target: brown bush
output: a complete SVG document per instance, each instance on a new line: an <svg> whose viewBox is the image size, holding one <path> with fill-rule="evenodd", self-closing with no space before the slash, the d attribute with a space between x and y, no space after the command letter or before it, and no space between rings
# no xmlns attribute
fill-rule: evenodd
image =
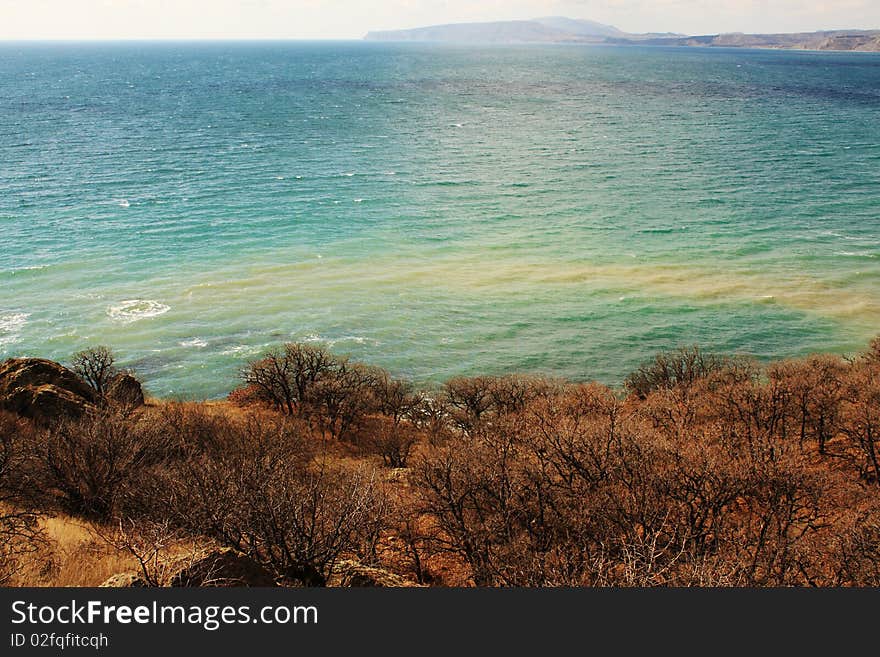
<svg viewBox="0 0 880 657"><path fill-rule="evenodd" d="M245 383L258 391L258 396L289 416L296 416L307 420L334 438L348 437L366 416L377 409L376 390L387 390L387 372L334 356L323 347L300 344L286 344L282 350L272 350L263 359L250 363L241 374Z"/></svg>
<svg viewBox="0 0 880 657"><path fill-rule="evenodd" d="M39 527L33 503L32 482L26 472L26 444L33 430L27 422L0 410L0 587L12 579L41 548L45 543L45 536Z"/></svg>
<svg viewBox="0 0 880 657"><path fill-rule="evenodd" d="M682 348L673 352L658 353L653 360L644 364L626 378L625 386L628 391L642 398L647 397L652 391L689 386L715 372L735 367L736 360L702 352L697 346Z"/></svg>
<svg viewBox="0 0 880 657"><path fill-rule="evenodd" d="M880 364L869 363L855 368L847 383L843 407L841 428L850 445L860 457L859 471L862 478L880 485Z"/></svg>
<svg viewBox="0 0 880 657"><path fill-rule="evenodd" d="M324 347L300 344L287 344L281 349L270 350L262 359L250 363L241 373L244 382L259 389L263 398L288 415L295 415L308 400L312 389L336 364L336 360Z"/></svg>
<svg viewBox="0 0 880 657"><path fill-rule="evenodd" d="M419 433L417 429L410 424L397 423L384 419L370 428L367 439L373 452L381 456L385 465L392 468L406 468L410 454L418 441Z"/></svg>
<svg viewBox="0 0 880 657"><path fill-rule="evenodd" d="M64 510L70 513L92 518L107 519L119 511L124 497L137 491L135 484L146 469L153 465L167 453L167 448L155 425L106 409L73 421L66 421L53 426L42 433L31 443L31 455L35 480L44 490L49 491Z"/></svg>
<svg viewBox="0 0 880 657"><path fill-rule="evenodd" d="M246 408L267 401L265 396L259 387L254 384L249 384L235 388L227 397L227 401L236 406L242 408Z"/></svg>
<svg viewBox="0 0 880 657"><path fill-rule="evenodd" d="M376 370L374 379L371 388L375 404L375 411L391 419L394 424L399 425L403 420L413 421L417 415L424 401L423 395L416 391L412 383L405 380L393 378L386 372L382 370Z"/></svg>
<svg viewBox="0 0 880 657"><path fill-rule="evenodd" d="M795 428L801 444L808 440L816 443L820 454L825 454L827 444L840 430L840 415L844 391L844 384L849 371L847 364L841 359L830 356L815 356L802 361L786 361L768 366L768 376L771 382L786 390L790 396L795 423Z"/></svg>
<svg viewBox="0 0 880 657"><path fill-rule="evenodd" d="M562 388L559 384L539 377L510 375L506 376L459 377L445 383L443 402L448 420L459 430L467 434L471 434L479 430L486 420L518 412L537 399L549 397L560 393Z"/></svg>
<svg viewBox="0 0 880 657"><path fill-rule="evenodd" d="M384 501L371 474L364 470L350 471L313 457L308 441L289 434L285 424L272 427L251 421L233 431L223 451L195 453L180 465L168 484L171 491L168 505L178 525L242 552L269 568L281 579L312 585L323 585L343 553L374 556L375 543L384 522Z"/></svg>
<svg viewBox="0 0 880 657"><path fill-rule="evenodd" d="M688 432L657 432L652 418L600 386L581 386L560 397L541 400L468 437L453 438L447 446L422 458L415 469L415 481L425 511L436 520L441 547L460 556L468 565L476 585L688 585L699 584L782 585L802 582L805 572L819 572L824 566L821 551L808 552L809 541L827 519L822 505L828 483L803 462L798 449L791 450L773 434L775 412L771 393L724 389L722 396L744 407L723 426L685 423Z"/></svg>

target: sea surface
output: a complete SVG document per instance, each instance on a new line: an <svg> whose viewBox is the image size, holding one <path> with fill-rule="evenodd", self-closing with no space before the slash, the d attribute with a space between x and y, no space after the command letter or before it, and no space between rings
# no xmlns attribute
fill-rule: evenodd
<svg viewBox="0 0 880 657"><path fill-rule="evenodd" d="M156 396L215 398L235 387L240 366L285 340L320 343L428 386L459 374L533 372L615 384L654 351L697 343L711 351L778 358L823 351L854 353L880 332L880 54L567 46L485 47L347 42L0 44L0 356L33 355L63 360L85 345L109 344Z"/></svg>

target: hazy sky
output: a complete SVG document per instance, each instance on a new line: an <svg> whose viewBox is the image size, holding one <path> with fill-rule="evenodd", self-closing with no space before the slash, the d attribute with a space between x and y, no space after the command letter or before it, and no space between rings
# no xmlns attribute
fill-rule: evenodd
<svg viewBox="0 0 880 657"><path fill-rule="evenodd" d="M74 38L79 39L170 38L359 38L368 30L402 28L441 23L522 19L550 15L586 18L615 25L626 31L673 31L694 34L741 31L752 32L796 31L843 28L880 28L880 0L430 0L0 0L0 39Z"/></svg>

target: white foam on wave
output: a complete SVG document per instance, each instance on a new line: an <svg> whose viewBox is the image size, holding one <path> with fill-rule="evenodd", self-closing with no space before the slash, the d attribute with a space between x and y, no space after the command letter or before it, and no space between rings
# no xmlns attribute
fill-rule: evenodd
<svg viewBox="0 0 880 657"><path fill-rule="evenodd" d="M123 301L118 304L108 307L107 312L108 316L114 321L122 323L129 323L161 315L169 311L171 306L152 300L132 299Z"/></svg>
<svg viewBox="0 0 880 657"><path fill-rule="evenodd" d="M197 337L178 342L178 345L182 347L203 348L208 346L208 342L202 338Z"/></svg>
<svg viewBox="0 0 880 657"><path fill-rule="evenodd" d="M225 349L221 351L221 355L237 355L253 353L259 351L259 347L250 346L246 345L235 345Z"/></svg>
<svg viewBox="0 0 880 657"><path fill-rule="evenodd" d="M861 252L843 251L840 252L836 252L835 255L847 257L853 257L874 258L877 256L872 253Z"/></svg>
<svg viewBox="0 0 880 657"><path fill-rule="evenodd" d="M130 202L126 199L121 199L117 201L118 205L123 208L129 208L130 206Z"/></svg>
<svg viewBox="0 0 880 657"><path fill-rule="evenodd" d="M353 200L355 201L353 202L357 203L361 203L365 200L361 198L357 198Z"/></svg>
<svg viewBox="0 0 880 657"><path fill-rule="evenodd" d="M15 342L19 339L21 331L30 316L30 313L16 312L0 312L0 347L6 346Z"/></svg>

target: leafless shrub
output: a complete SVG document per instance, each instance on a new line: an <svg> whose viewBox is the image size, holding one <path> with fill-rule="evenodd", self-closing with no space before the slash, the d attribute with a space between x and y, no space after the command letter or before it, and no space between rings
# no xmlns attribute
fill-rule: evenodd
<svg viewBox="0 0 880 657"><path fill-rule="evenodd" d="M423 395L416 391L412 383L406 380L393 378L386 371L376 370L372 385L372 392L375 402L375 410L385 416L391 419L395 426L406 420L412 421L417 414L424 400Z"/></svg>
<svg viewBox="0 0 880 657"><path fill-rule="evenodd" d="M358 363L352 363L345 359L336 360L335 365L316 382L307 397L308 419L332 437L338 439L350 437L367 416L376 409L376 402L373 392L374 384L383 375L380 371Z"/></svg>
<svg viewBox="0 0 880 657"><path fill-rule="evenodd" d="M643 365L627 377L624 385L631 392L645 399L653 390L686 387L714 372L730 367L730 359L711 354L706 354L695 346L688 348L682 348L677 351L657 354L653 360Z"/></svg>
<svg viewBox="0 0 880 657"><path fill-rule="evenodd" d="M381 456L385 465L392 468L406 468L410 454L418 439L418 432L412 425L396 423L392 421L381 421L371 428L368 440L374 452Z"/></svg>
<svg viewBox="0 0 880 657"><path fill-rule="evenodd" d="M251 424L220 453L195 455L183 464L171 485L173 490L169 504L179 525L241 551L269 568L280 578L312 585L323 585L342 553L372 554L384 519L384 500L371 474L364 471L349 471L312 457L305 442L278 439L277 435L258 424Z"/></svg>
<svg viewBox="0 0 880 657"><path fill-rule="evenodd" d="M444 444L450 436L450 421L445 404L428 395L422 395L421 403L410 412L410 420L413 426L427 436L428 443L435 448Z"/></svg>
<svg viewBox="0 0 880 657"><path fill-rule="evenodd" d="M843 411L842 432L848 439L849 443L861 457L859 472L864 479L880 485L880 366L870 363L856 368L848 383Z"/></svg>
<svg viewBox="0 0 880 657"><path fill-rule="evenodd" d="M285 414L307 420L334 438L347 437L368 414L377 408L376 390L388 390L386 372L334 356L323 347L293 343L271 351L260 360L251 363L241 372L244 382L258 390L263 398Z"/></svg>
<svg viewBox="0 0 880 657"><path fill-rule="evenodd" d="M259 389L264 398L280 410L289 415L295 415L309 398L309 394L318 381L334 368L336 360L324 347L301 344L287 344L281 349L270 350L262 359L250 363L241 373L244 382Z"/></svg>
<svg viewBox="0 0 880 657"><path fill-rule="evenodd" d="M802 361L786 361L772 365L767 369L770 381L789 391L795 417L795 428L801 444L808 440L816 442L820 454L825 454L827 443L839 432L840 413L843 399L844 385L848 371L846 363L841 359L829 356L815 356Z"/></svg>
<svg viewBox="0 0 880 657"><path fill-rule="evenodd" d="M537 377L515 375L499 376L486 376L469 378L461 377L446 382L443 399L447 417L457 429L469 435L479 431L486 420L522 411L531 403L538 399L550 397L560 393L562 387L555 382Z"/></svg>
<svg viewBox="0 0 880 657"><path fill-rule="evenodd" d="M33 430L26 422L4 412L0 412L0 587L10 581L45 544L45 536L38 526L37 517L32 505L33 495L30 490L32 483L25 471L25 443Z"/></svg>
<svg viewBox="0 0 880 657"><path fill-rule="evenodd" d="M192 564L199 553L199 543L190 537L185 535L168 520L154 521L142 518L136 519L119 519L114 528L108 529L101 525L95 525L92 530L102 539L114 548L130 555L137 561L141 577L146 584L153 587L167 586L173 575L182 568Z"/></svg>
<svg viewBox="0 0 880 657"><path fill-rule="evenodd" d="M834 538L833 559L836 569L830 584L837 586L863 586L880 587L880 516L875 506L873 509L856 514L849 525Z"/></svg>
<svg viewBox="0 0 880 657"><path fill-rule="evenodd" d="M74 514L100 519L110 519L119 509L124 497L134 490L133 485L142 471L151 465L164 453L159 434L151 425L107 409L76 420L61 422L45 431L32 445L35 478L42 487L55 495L64 510Z"/></svg>
<svg viewBox="0 0 880 657"><path fill-rule="evenodd" d="M461 431L467 434L475 432L480 426L484 416L491 412L494 403L491 394L493 377L476 377L470 378L461 377L452 379L445 384L445 394L444 401L450 421Z"/></svg>

